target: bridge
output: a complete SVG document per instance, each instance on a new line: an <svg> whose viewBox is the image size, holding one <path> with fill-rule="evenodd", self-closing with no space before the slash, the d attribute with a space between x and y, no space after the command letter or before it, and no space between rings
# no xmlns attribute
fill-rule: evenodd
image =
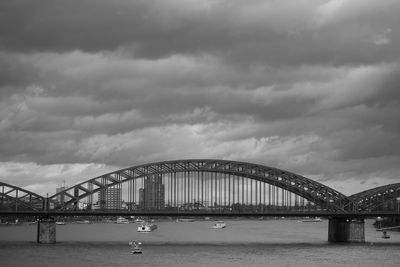
<svg viewBox="0 0 400 267"><path fill-rule="evenodd" d="M93 178L65 189L51 196L45 197L12 185L0 182L0 216L35 216L40 218L42 228L38 227L38 234L42 229L52 228L54 223L51 219L57 216L109 216L113 215L154 216L284 216L294 216L298 217L315 216L330 218L328 239L332 241L353 241L364 242L364 218L380 216L391 217L400 216L400 183L386 185L352 195L347 196L327 186L297 174L276 168L244 162L208 159L188 159L151 163L122 169Z"/></svg>

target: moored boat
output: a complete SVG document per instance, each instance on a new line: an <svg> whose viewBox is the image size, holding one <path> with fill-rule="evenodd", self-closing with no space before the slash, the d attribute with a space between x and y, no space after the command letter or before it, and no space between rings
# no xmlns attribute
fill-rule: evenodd
<svg viewBox="0 0 400 267"><path fill-rule="evenodd" d="M321 218L317 217L313 218L307 218L303 220L300 221L302 222L322 222L323 220Z"/></svg>
<svg viewBox="0 0 400 267"><path fill-rule="evenodd" d="M223 221L218 221L216 222L215 222L213 226L210 228L215 229L221 229L226 227L226 223Z"/></svg>
<svg viewBox="0 0 400 267"><path fill-rule="evenodd" d="M62 221L56 221L56 225L66 225L66 222Z"/></svg>
<svg viewBox="0 0 400 267"><path fill-rule="evenodd" d="M181 218L176 220L178 221L176 222L193 222L196 220L192 218Z"/></svg>
<svg viewBox="0 0 400 267"><path fill-rule="evenodd" d="M137 228L137 232L151 232L158 228L156 224L148 223L144 223L142 224Z"/></svg>
<svg viewBox="0 0 400 267"><path fill-rule="evenodd" d="M76 221L77 224L88 224L92 223L88 220L83 220L79 221Z"/></svg>
<svg viewBox="0 0 400 267"><path fill-rule="evenodd" d="M117 224L129 224L129 220L123 217L118 217L116 221Z"/></svg>

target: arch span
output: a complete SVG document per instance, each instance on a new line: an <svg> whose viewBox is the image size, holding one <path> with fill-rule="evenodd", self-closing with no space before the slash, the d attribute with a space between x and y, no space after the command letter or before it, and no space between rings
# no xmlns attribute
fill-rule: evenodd
<svg viewBox="0 0 400 267"><path fill-rule="evenodd" d="M382 208L389 203L397 200L400 196L400 183L396 183L394 184L390 184L374 188L352 195L348 197L350 202L354 205L354 209L360 212L373 211L379 208Z"/></svg>
<svg viewBox="0 0 400 267"><path fill-rule="evenodd" d="M32 192L19 187L2 182L0 182L0 209L2 210L6 209L21 210L33 210L38 211L43 210L44 201L44 197Z"/></svg>
<svg viewBox="0 0 400 267"><path fill-rule="evenodd" d="M50 197L50 201L55 201L60 195L69 199L64 203L63 208L107 188L119 185L123 183L144 177L148 177L156 175L163 175L177 173L194 172L199 173L204 172L225 174L248 178L275 186L288 191L304 198L320 206L333 211L344 211L344 207L347 202L347 197L341 193L329 187L300 175L283 170L262 165L235 161L208 159L185 159L152 163L131 167L119 170L96 177L71 187Z"/></svg>

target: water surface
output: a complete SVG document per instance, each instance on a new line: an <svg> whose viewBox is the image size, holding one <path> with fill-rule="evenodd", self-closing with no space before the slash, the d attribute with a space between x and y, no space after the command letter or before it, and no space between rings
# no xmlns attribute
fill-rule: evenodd
<svg viewBox="0 0 400 267"><path fill-rule="evenodd" d="M381 233L372 228L372 221L366 221L366 244L332 244L327 242L327 221L316 223L304 223L293 220L226 220L227 229L211 229L212 221L181 222L177 223L172 221L157 222L159 229L150 233L136 233L137 224L68 224L64 226L57 226L57 244L53 245L36 244L36 225L10 226L0 226L0 260L1 266L176 266L365 266L400 266L400 232L390 232L391 239L380 239ZM128 242L132 239L143 241L144 254L140 255L129 254Z"/></svg>

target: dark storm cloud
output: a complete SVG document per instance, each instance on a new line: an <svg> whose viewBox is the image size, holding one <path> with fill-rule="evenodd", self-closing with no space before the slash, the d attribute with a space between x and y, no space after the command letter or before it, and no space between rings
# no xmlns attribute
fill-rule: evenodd
<svg viewBox="0 0 400 267"><path fill-rule="evenodd" d="M145 25L140 22L146 11L141 8L146 6L137 1L129 3L131 1L108 1L102 0L94 2L85 0L83 1L30 1L18 0L16 1L2 1L1 6L2 13L1 20L2 46L4 49L28 51L58 51L80 49L85 50L112 49L130 39L134 36L134 29L143 29L137 25ZM145 28L142 33L146 33Z"/></svg>
<svg viewBox="0 0 400 267"><path fill-rule="evenodd" d="M58 52L74 50L81 50L91 52L121 48L132 51L136 57L153 58L161 58L176 54L211 53L239 62L268 62L268 64L369 64L384 60L391 60L399 54L399 47L394 44L399 41L398 16L400 5L395 1L386 1L380 5L373 2L355 1L348 3L341 1L294 1L290 3L271 1L251 1L245 5L240 1L129 1L125 0L109 1L104 0L98 1L12 1L2 2L0 28L0 47L5 50L20 51L51 51ZM384 15L378 14L376 10L384 12Z"/></svg>
<svg viewBox="0 0 400 267"><path fill-rule="evenodd" d="M78 49L86 51L111 50L124 45L138 46L138 50L142 50L144 55L151 56L175 53L172 51L190 50L190 43L196 42L191 37L200 36L200 32L205 31L202 38L217 37L219 32L199 24L200 14L190 18L190 14L183 12L183 16L179 15L179 3L164 3L160 1L130 1L124 0L110 1L106 0L94 1L87 0L79 1L22 1L2 2L1 10L8 11L2 13L0 30L3 37L1 43L3 49L22 51L65 51ZM177 7L161 9L170 4Z"/></svg>

